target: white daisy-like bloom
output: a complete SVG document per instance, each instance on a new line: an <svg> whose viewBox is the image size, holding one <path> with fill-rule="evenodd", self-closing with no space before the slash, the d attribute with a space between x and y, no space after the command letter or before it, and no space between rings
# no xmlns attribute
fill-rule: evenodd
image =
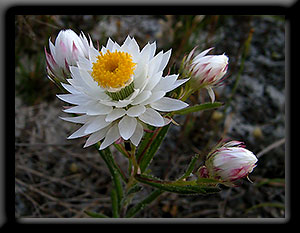
<svg viewBox="0 0 300 233"><path fill-rule="evenodd" d="M76 66L70 66L71 78L66 80L69 84L62 83L62 86L70 93L57 95L57 97L66 102L76 105L62 111L79 115L75 117L60 117L64 120L75 123L84 124L67 139L72 139L82 137L89 135L84 147L92 145L102 140L100 150L104 149L120 139L129 140L137 147L143 136L145 126L149 125L157 127L162 127L170 123L170 119L162 117L161 112L169 112L179 110L188 106L188 104L180 100L166 97L166 93L170 92L187 81L189 79L178 79L178 74L168 75L163 78L163 71L167 64L171 54L171 50L165 52L162 51L155 55L156 49L156 43L148 43L141 51L135 39L128 36L121 46L109 38L105 47L98 51L93 47L89 47L89 53L88 58L84 57L79 57Z"/></svg>

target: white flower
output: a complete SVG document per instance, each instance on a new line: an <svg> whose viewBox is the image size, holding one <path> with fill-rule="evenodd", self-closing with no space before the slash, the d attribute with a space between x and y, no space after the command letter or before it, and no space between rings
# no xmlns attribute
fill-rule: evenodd
<svg viewBox="0 0 300 233"><path fill-rule="evenodd" d="M194 53L196 48L194 48L189 54L184 63L184 67L191 78L189 82L191 87L195 90L202 88L206 88L211 98L212 102L214 102L215 98L214 92L212 88L217 85L221 82L223 77L227 71L228 65L228 58L225 54L219 55L206 55L212 48L206 50L194 57Z"/></svg>
<svg viewBox="0 0 300 233"><path fill-rule="evenodd" d="M220 179L224 181L228 181L231 182L247 176L256 166L257 159L255 155L250 151L244 148L243 147L241 142L235 141L230 142L226 143L221 147L212 152L208 157L205 164L209 177Z"/></svg>
<svg viewBox="0 0 300 233"><path fill-rule="evenodd" d="M57 80L64 83L66 78L70 77L70 73L69 66L72 65L76 65L77 61L78 61L79 57L84 57L89 58L89 48L93 47L92 41L88 42L87 38L85 36L82 32L79 36L73 31L70 29L65 30L61 30L58 35L55 41L55 46L49 38L49 43L50 53L47 52L45 47L45 52L47 65L47 69L48 77L52 80L59 79Z"/></svg>
<svg viewBox="0 0 300 233"><path fill-rule="evenodd" d="M119 139L129 140L137 147L143 135L143 129L145 124L157 127L161 127L171 122L169 119L163 117L159 112L167 112L179 110L188 106L185 102L165 96L167 92L171 91L186 82L187 80L177 80L178 75L168 75L164 77L162 75L171 55L171 50L164 53L161 51L155 57L156 43L149 43L140 51L139 47L135 39L128 36L125 41L121 46L109 39L105 48L103 46L100 52L91 46L89 49L89 58L80 56L76 66L70 66L70 69L72 78L67 80L70 84L61 84L70 94L57 95L61 100L78 106L63 110L68 113L82 114L80 116L72 117L62 117L63 120L83 124L79 129L67 138L71 139L90 135L83 147L87 147L104 139L100 146L100 150L104 149Z"/></svg>

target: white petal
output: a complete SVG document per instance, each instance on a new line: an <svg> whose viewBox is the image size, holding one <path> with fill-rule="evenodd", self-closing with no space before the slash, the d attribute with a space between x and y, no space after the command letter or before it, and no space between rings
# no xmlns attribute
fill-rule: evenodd
<svg viewBox="0 0 300 233"><path fill-rule="evenodd" d="M213 48L214 47L210 48L202 52L195 57L194 60L197 60L202 57L206 55L209 51L213 49Z"/></svg>
<svg viewBox="0 0 300 233"><path fill-rule="evenodd" d="M135 146L139 146L138 145L140 142L143 136L143 126L139 123L137 123L135 131L131 137L130 140Z"/></svg>
<svg viewBox="0 0 300 233"><path fill-rule="evenodd" d="M139 62L140 63L144 65L145 64L147 64L152 57L151 58L152 51L152 47L148 42L144 48L143 48L141 52L140 57L141 58Z"/></svg>
<svg viewBox="0 0 300 233"><path fill-rule="evenodd" d="M85 123L92 118L92 116L82 115L81 116L71 117L60 117L60 119L70 122L74 123L78 123L83 124Z"/></svg>
<svg viewBox="0 0 300 233"><path fill-rule="evenodd" d="M173 75L169 75L161 78L160 82L153 88L153 91L159 91L163 90L164 91L168 89L174 84L178 77L179 76L175 74Z"/></svg>
<svg viewBox="0 0 300 233"><path fill-rule="evenodd" d="M87 108L86 113L89 115L105 115L110 113L113 109L111 106L109 106L102 104L98 102L99 103L93 103L88 105Z"/></svg>
<svg viewBox="0 0 300 233"><path fill-rule="evenodd" d="M118 125L120 134L121 136L124 140L128 140L133 134L135 130L137 123L137 122L136 118L127 116L124 116L120 121Z"/></svg>
<svg viewBox="0 0 300 233"><path fill-rule="evenodd" d="M70 113L74 113L81 114L86 113L87 110L86 105L79 105L77 106L71 107L67 109L64 109L63 112Z"/></svg>
<svg viewBox="0 0 300 233"><path fill-rule="evenodd" d="M109 38L107 42L106 49L108 49L111 53L113 49L113 47L115 43Z"/></svg>
<svg viewBox="0 0 300 233"><path fill-rule="evenodd" d="M173 99L168 97L164 97L155 102L150 104L151 107L157 110L165 112L174 111L182 109L188 106L188 104L182 101L177 99Z"/></svg>
<svg viewBox="0 0 300 233"><path fill-rule="evenodd" d="M131 55L132 53L133 58L133 62L137 62L140 57L140 50L138 45L134 38L130 41L132 42L128 45L128 49L130 53Z"/></svg>
<svg viewBox="0 0 300 233"><path fill-rule="evenodd" d="M145 85L145 90L149 90L151 91L157 84L161 79L162 77L163 72L161 71L159 72L157 72L154 76L150 77L148 82L146 86Z"/></svg>
<svg viewBox="0 0 300 233"><path fill-rule="evenodd" d="M74 104L78 105L83 104L91 100L89 97L83 94L59 94L61 95L56 95L57 97L63 101L68 102L66 103Z"/></svg>
<svg viewBox="0 0 300 233"><path fill-rule="evenodd" d="M90 123L87 123L87 126L84 132L88 134L93 133L108 126L110 123L111 122L106 122L105 120L105 116L99 116L94 119L88 122Z"/></svg>
<svg viewBox="0 0 300 233"><path fill-rule="evenodd" d="M125 100L120 100L116 101L112 100L104 100L100 102L103 104L109 106L117 107L118 108L122 108L127 106L127 105L131 104L132 100L131 99L127 100L129 99L123 99Z"/></svg>
<svg viewBox="0 0 300 233"><path fill-rule="evenodd" d="M125 115L126 111L125 109L120 109L116 108L114 109L106 116L105 121L110 122L111 122Z"/></svg>
<svg viewBox="0 0 300 233"><path fill-rule="evenodd" d="M66 90L70 93L75 94L80 94L81 92L76 89L71 85L63 83L61 83L61 84L65 90Z"/></svg>
<svg viewBox="0 0 300 233"><path fill-rule="evenodd" d="M159 68L158 71L163 71L165 68L168 62L171 55L171 49L169 50L165 53L164 52L163 57Z"/></svg>
<svg viewBox="0 0 300 233"><path fill-rule="evenodd" d="M145 101L139 104L146 105L156 101L160 99L164 96L165 96L166 93L163 91L159 91L152 93L152 95Z"/></svg>
<svg viewBox="0 0 300 233"><path fill-rule="evenodd" d="M145 112L138 117L140 120L148 124L153 126L160 127L164 125L164 123L165 123L163 118L158 112L151 108L147 108Z"/></svg>
<svg viewBox="0 0 300 233"><path fill-rule="evenodd" d="M118 128L118 124L114 124L108 131L103 142L102 142L100 147L99 150L105 149L107 147L113 143L118 139L120 138L119 130Z"/></svg>
<svg viewBox="0 0 300 233"><path fill-rule="evenodd" d="M138 64L136 70L134 72L134 87L137 89L141 89L148 81L147 77L148 73L148 64Z"/></svg>
<svg viewBox="0 0 300 233"><path fill-rule="evenodd" d="M89 134L84 132L88 125L86 124L85 124L67 138L68 139L72 139L82 137L87 135Z"/></svg>
<svg viewBox="0 0 300 233"><path fill-rule="evenodd" d="M100 55L99 51L94 48L95 47L90 47L89 50L89 60L93 63L95 63L97 61L97 57Z"/></svg>
<svg viewBox="0 0 300 233"><path fill-rule="evenodd" d="M184 79L176 80L174 84L169 86L169 87L164 90L167 92L171 91L182 85L190 79L188 78L189 79Z"/></svg>
<svg viewBox="0 0 300 233"><path fill-rule="evenodd" d="M91 71L93 66L94 65L90 62L92 61L90 61L84 57L79 57L78 59L77 66L81 69L88 70L86 71Z"/></svg>
<svg viewBox="0 0 300 233"><path fill-rule="evenodd" d="M141 92L132 102L131 104L133 105L137 105L144 101L146 101L151 95L152 94L151 91L150 91L144 90L146 91Z"/></svg>
<svg viewBox="0 0 300 233"><path fill-rule="evenodd" d="M213 89L211 87L207 87L208 93L211 99L212 104L213 103L215 99L215 95Z"/></svg>
<svg viewBox="0 0 300 233"><path fill-rule="evenodd" d="M142 114L146 111L146 107L142 105L135 105L137 106L133 106L127 110L126 114L131 117L137 117Z"/></svg>
<svg viewBox="0 0 300 233"><path fill-rule="evenodd" d="M98 142L104 138L109 128L110 127L106 127L90 135L86 142L84 146L83 146L84 148L94 144Z"/></svg>
<svg viewBox="0 0 300 233"><path fill-rule="evenodd" d="M155 57L150 60L149 65L149 72L148 74L150 78L151 76L159 71L160 64L162 60L163 56L163 51L162 51L155 56Z"/></svg>

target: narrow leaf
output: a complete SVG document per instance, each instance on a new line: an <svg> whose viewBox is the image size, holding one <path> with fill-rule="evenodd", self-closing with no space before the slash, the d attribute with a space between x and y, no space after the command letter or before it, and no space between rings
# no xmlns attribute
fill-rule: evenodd
<svg viewBox="0 0 300 233"><path fill-rule="evenodd" d="M188 177L189 177L193 170L195 166L197 159L198 161L199 156L197 153L192 159L188 166L186 172L177 180L182 180Z"/></svg>
<svg viewBox="0 0 300 233"><path fill-rule="evenodd" d="M184 194L189 195L194 194L198 195L201 194L205 194L214 193L220 191L220 188L216 187L217 183L213 184L209 183L210 182L204 183L200 183L195 180L191 181L164 181L159 179L155 177L143 175L136 175L135 178L139 181L141 182L157 188L161 190L180 194Z"/></svg>
<svg viewBox="0 0 300 233"><path fill-rule="evenodd" d="M170 126L170 124L156 130L160 130L157 132L152 134L152 137L147 140L148 142L143 151L139 151L137 152L141 154L137 154L137 156L141 171L143 173L146 169L149 164L152 160L154 156L166 135L167 132Z"/></svg>
<svg viewBox="0 0 300 233"><path fill-rule="evenodd" d="M92 212L88 211L84 211L84 213L85 213L89 216L93 218L109 218L109 217L105 215L106 214Z"/></svg>
<svg viewBox="0 0 300 233"><path fill-rule="evenodd" d="M140 202L128 210L127 215L126 213L126 218L130 218L133 217L139 212L143 209L144 209L144 207L152 202L165 191L161 190L154 190L150 195Z"/></svg>
<svg viewBox="0 0 300 233"><path fill-rule="evenodd" d="M200 111L209 110L220 107L224 104L220 102L215 102L213 103L206 103L185 108L181 110L175 111L171 114L175 115L176 114L183 115L194 112Z"/></svg>

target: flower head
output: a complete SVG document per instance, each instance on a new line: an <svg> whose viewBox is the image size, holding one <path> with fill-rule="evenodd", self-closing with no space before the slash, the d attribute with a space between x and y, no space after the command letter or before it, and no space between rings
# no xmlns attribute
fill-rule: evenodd
<svg viewBox="0 0 300 233"><path fill-rule="evenodd" d="M232 182L244 177L248 176L256 166L257 159L255 155L250 151L244 148L241 142L235 141L231 141L226 143L209 154L204 167L202 169L207 169L207 174L208 172L209 177L222 180L226 182ZM203 170L200 172L205 173Z"/></svg>
<svg viewBox="0 0 300 233"><path fill-rule="evenodd" d="M49 38L49 42L50 54L47 51L45 47L45 52L47 65L47 69L48 77L52 80L57 80L61 82L66 82L65 80L70 77L70 71L69 66L71 65L76 66L79 57L84 57L89 58L89 48L93 47L92 41L88 42L88 41L84 34L82 33L78 36L75 32L70 29L65 30L61 30L58 35L55 41L55 46Z"/></svg>
<svg viewBox="0 0 300 233"><path fill-rule="evenodd" d="M144 126L149 125L157 127L161 127L171 122L170 119L163 117L160 112L167 112L179 110L188 106L185 102L165 96L167 92L171 91L187 81L185 79L177 80L178 74L163 76L163 71L167 64L171 54L171 50L165 52L162 51L155 55L156 47L156 43L148 43L141 51L135 39L128 36L121 46L109 38L106 46L99 51L92 47L88 48L89 57L79 56L76 66L70 66L71 78L67 80L69 84L61 84L70 94L66 94L56 95L63 101L76 105L63 111L80 115L73 117L62 117L63 120L83 124L80 128L71 135L69 139L90 135L85 143L84 148L104 139L100 146L100 150L121 139L125 140L129 140L137 147L143 135Z"/></svg>
<svg viewBox="0 0 300 233"><path fill-rule="evenodd" d="M194 55L196 47L194 48L184 60L184 69L188 76L192 78L189 80L190 85L193 90L197 90L201 88L206 88L208 91L211 98L212 102L214 102L215 96L212 88L216 86L221 83L223 77L227 71L228 65L228 58L225 54L219 55L206 55L209 51L213 49L213 48L208 49L202 52L196 56Z"/></svg>

